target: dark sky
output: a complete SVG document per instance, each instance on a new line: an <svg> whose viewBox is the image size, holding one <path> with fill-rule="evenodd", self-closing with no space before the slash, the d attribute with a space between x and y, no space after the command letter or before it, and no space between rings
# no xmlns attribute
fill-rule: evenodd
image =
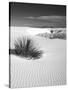
<svg viewBox="0 0 68 90"><path fill-rule="evenodd" d="M23 27L21 26L36 27L44 28L47 27L66 27L66 6L62 5L53 5L43 4L39 4L25 3L11 2L9 4L9 9L10 15L9 13L10 19L10 25L13 26L19 26Z"/></svg>

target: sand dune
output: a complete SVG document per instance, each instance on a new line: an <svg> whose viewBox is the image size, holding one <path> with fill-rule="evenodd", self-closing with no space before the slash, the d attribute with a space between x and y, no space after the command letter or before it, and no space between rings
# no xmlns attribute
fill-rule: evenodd
<svg viewBox="0 0 68 90"><path fill-rule="evenodd" d="M24 87L45 86L58 85L62 85L66 84L66 40L61 40L57 39L53 40L48 40L50 39L46 40L45 38L40 37L36 37L36 41L38 44L39 46L40 44L40 48L44 50L44 53L42 57L40 58L42 59L34 60L26 60L25 58L21 58L17 56L13 55L10 55L11 59L10 58L11 64L11 88L17 88L17 87L19 88Z"/></svg>

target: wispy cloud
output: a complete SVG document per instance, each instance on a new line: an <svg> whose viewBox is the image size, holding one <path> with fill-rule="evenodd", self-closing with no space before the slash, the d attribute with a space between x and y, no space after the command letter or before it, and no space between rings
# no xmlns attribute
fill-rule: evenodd
<svg viewBox="0 0 68 90"><path fill-rule="evenodd" d="M41 17L37 17L37 19L44 19L44 20L48 19L52 20L50 19L65 19L65 16L39 16Z"/></svg>
<svg viewBox="0 0 68 90"><path fill-rule="evenodd" d="M30 19L35 19L42 20L46 20L49 19L47 20L51 19L49 20L54 19L65 19L67 17L63 16L44 16L34 17L30 16L32 17L25 17L23 18Z"/></svg>
<svg viewBox="0 0 68 90"><path fill-rule="evenodd" d="M36 19L36 17L23 17L26 19Z"/></svg>

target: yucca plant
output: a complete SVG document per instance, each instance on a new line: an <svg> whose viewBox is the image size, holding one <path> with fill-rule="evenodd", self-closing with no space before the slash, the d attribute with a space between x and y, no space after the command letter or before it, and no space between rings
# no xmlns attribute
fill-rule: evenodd
<svg viewBox="0 0 68 90"><path fill-rule="evenodd" d="M14 47L15 45L14 53L12 53L21 57L23 57L29 59L39 59L42 55L43 51L42 53L42 50L39 50L35 45L34 47L34 43L33 40L27 37L22 37L24 38L17 38L19 39L15 40Z"/></svg>

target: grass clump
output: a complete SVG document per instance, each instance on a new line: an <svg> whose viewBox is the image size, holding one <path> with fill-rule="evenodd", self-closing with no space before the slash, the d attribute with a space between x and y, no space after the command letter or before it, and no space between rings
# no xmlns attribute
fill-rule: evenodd
<svg viewBox="0 0 68 90"><path fill-rule="evenodd" d="M14 47L15 45L14 51L13 49L11 53L17 55L18 56L19 56L29 59L39 59L41 57L42 53L41 49L40 51L35 45L34 47L34 43L33 40L27 37L22 37L24 38L17 38L19 39L15 40ZM13 52L14 53L12 53L12 52Z"/></svg>

